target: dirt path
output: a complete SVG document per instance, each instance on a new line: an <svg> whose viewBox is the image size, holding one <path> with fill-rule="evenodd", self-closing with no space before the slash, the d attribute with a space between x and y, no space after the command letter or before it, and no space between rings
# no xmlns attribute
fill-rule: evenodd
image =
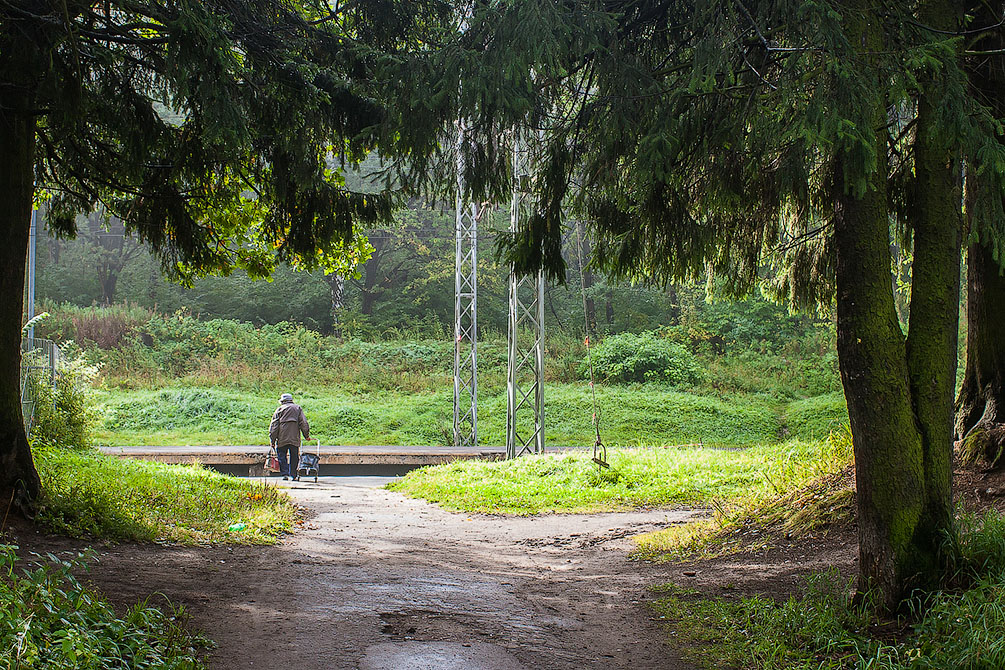
<svg viewBox="0 0 1005 670"><path fill-rule="evenodd" d="M220 645L210 659L213 670L264 668L398 670L425 668L479 670L603 668L687 668L665 644L666 635L646 605L649 587L663 580L656 567L626 560L631 535L694 516L694 511L667 511L518 518L456 514L370 485L325 482L300 484L290 493L312 513L304 528L275 548L189 549L126 545L101 550L91 578L115 601L133 602L156 590L190 609L194 624Z"/></svg>

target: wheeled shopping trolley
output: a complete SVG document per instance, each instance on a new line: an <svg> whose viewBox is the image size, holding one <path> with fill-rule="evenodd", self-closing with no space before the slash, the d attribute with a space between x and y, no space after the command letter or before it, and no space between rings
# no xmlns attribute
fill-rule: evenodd
<svg viewBox="0 0 1005 670"><path fill-rule="evenodd" d="M320 437L317 440L317 448L315 454L305 453L301 453L296 472L297 477L301 477L301 472L308 476L313 472L315 483L318 479L320 460Z"/></svg>

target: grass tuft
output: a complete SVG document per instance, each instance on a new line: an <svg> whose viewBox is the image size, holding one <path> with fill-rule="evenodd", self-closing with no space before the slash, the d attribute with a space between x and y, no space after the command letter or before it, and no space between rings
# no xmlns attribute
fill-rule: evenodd
<svg viewBox="0 0 1005 670"><path fill-rule="evenodd" d="M706 597L696 591L686 591L671 584L658 589L662 596L654 605L673 631L676 645L696 664L704 668L757 668L763 670L914 670L943 668L996 669L1005 667L1005 566L1001 551L1005 548L1005 520L996 512L988 512L984 517L964 519L961 529L961 558L971 577L967 588L946 590L927 595L924 602L915 603L911 618L879 619L868 607L852 604L852 584L833 572L811 576L799 595L780 603L761 595L736 601Z"/></svg>
<svg viewBox="0 0 1005 670"><path fill-rule="evenodd" d="M738 499L732 504L715 504L712 519L642 534L635 538L638 557L659 562L672 562L713 558L766 547L775 536L798 537L813 532L852 522L855 512L853 469L851 465L851 441L848 432L831 433L821 452L823 456L815 475L794 486L789 485L796 480L790 478L781 485L773 485L773 493L767 497Z"/></svg>

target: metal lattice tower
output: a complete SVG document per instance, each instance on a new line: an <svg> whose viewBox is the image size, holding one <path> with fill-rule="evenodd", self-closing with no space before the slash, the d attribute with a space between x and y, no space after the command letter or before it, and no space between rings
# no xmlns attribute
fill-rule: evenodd
<svg viewBox="0 0 1005 670"><path fill-rule="evenodd" d="M544 343L544 289L543 272L539 271L535 276L518 276L511 270L509 281L508 358L507 393L507 431L506 436L507 458L513 458L528 453L544 453L544 431L543 427L544 407L543 379ZM528 146L518 134L514 143L514 189L511 207L511 231L517 230L524 203L531 191L531 165Z"/></svg>
<svg viewBox="0 0 1005 670"><path fill-rule="evenodd" d="M458 122L456 163L457 161L457 193L455 227L456 251L455 261L454 376L454 410L453 433L455 446L478 446L477 430L477 227L480 209L476 203L468 201L464 179L464 159L463 152L465 133L463 122Z"/></svg>

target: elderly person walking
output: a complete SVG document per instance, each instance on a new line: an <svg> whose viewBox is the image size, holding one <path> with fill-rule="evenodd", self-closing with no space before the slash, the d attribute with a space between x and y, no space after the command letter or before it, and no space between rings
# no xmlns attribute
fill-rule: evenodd
<svg viewBox="0 0 1005 670"><path fill-rule="evenodd" d="M275 411L271 421L269 431L271 445L276 448L284 481L288 479L291 474L294 481L299 479L296 468L299 460L299 451L301 444L301 432L305 439L309 439L310 429L309 424L301 407L293 402L293 396L288 393L283 393L280 398L280 405Z"/></svg>

